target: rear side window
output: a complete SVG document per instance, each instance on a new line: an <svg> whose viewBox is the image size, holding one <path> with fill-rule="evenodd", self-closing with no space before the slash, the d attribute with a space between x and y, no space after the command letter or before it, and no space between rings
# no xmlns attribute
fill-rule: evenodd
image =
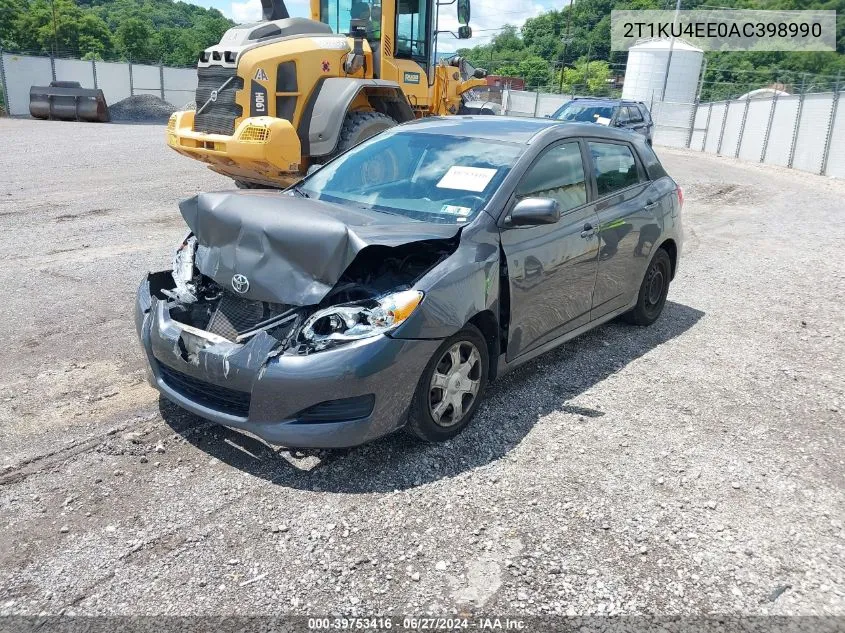
<svg viewBox="0 0 845 633"><path fill-rule="evenodd" d="M639 175L636 162L629 146L625 145L594 142L588 143L596 175L597 191L599 197L604 196L633 185L639 182Z"/></svg>
<svg viewBox="0 0 845 633"><path fill-rule="evenodd" d="M517 199L535 197L556 199L560 205L562 213L587 203L585 173L579 143L571 142L548 149L531 167L523 178L516 192Z"/></svg>

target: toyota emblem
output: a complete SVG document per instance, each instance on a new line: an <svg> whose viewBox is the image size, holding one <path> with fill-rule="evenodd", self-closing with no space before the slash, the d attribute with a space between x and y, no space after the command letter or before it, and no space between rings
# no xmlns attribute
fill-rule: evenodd
<svg viewBox="0 0 845 633"><path fill-rule="evenodd" d="M249 281L247 277L241 274L236 274L232 277L231 284L235 292L242 294L246 293L249 289Z"/></svg>

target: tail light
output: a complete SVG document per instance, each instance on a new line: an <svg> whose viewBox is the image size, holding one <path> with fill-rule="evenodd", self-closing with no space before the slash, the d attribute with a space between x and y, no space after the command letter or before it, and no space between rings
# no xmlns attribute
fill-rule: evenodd
<svg viewBox="0 0 845 633"><path fill-rule="evenodd" d="M676 190L679 204L679 207L682 208L684 203L684 196L682 188L678 185Z"/></svg>

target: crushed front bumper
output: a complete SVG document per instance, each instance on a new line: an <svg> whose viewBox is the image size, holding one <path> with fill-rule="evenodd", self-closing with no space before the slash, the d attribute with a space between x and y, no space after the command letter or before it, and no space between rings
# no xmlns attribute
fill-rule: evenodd
<svg viewBox="0 0 845 633"><path fill-rule="evenodd" d="M306 355L272 355L279 342L262 331L243 344L210 338L170 318L166 302L151 296L149 276L139 286L136 303L136 329L147 357L150 383L168 399L185 409L222 425L246 430L273 444L301 448L339 448L359 445L386 434L404 425L411 400L422 372L440 341L391 339L385 335L362 340L334 349ZM351 419L339 419L345 410L355 416Z"/></svg>
<svg viewBox="0 0 845 633"><path fill-rule="evenodd" d="M179 111L171 116L167 129L167 142L170 147L181 154L206 163L215 171L235 179L277 186L286 186L301 177L301 144L295 129L289 121L272 117L253 117L242 120L231 136L193 131L194 111Z"/></svg>

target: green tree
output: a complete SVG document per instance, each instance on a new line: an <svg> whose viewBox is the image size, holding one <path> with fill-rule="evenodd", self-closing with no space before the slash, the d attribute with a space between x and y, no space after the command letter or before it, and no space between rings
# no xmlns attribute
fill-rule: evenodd
<svg viewBox="0 0 845 633"><path fill-rule="evenodd" d="M607 94L607 82L611 74L610 67L606 61L594 61L588 62L584 59L576 63L575 67L568 67L563 70L563 86L564 92L586 95L602 95ZM559 82L560 73L556 73L556 82Z"/></svg>
<svg viewBox="0 0 845 633"><path fill-rule="evenodd" d="M552 75L549 62L541 57L537 56L531 56L521 61L518 66L518 75L525 80L526 86L535 87L545 87L548 83Z"/></svg>
<svg viewBox="0 0 845 633"><path fill-rule="evenodd" d="M149 23L137 17L131 17L122 22L117 30L116 37L119 51L128 60L150 61L153 52L152 41L153 29Z"/></svg>

